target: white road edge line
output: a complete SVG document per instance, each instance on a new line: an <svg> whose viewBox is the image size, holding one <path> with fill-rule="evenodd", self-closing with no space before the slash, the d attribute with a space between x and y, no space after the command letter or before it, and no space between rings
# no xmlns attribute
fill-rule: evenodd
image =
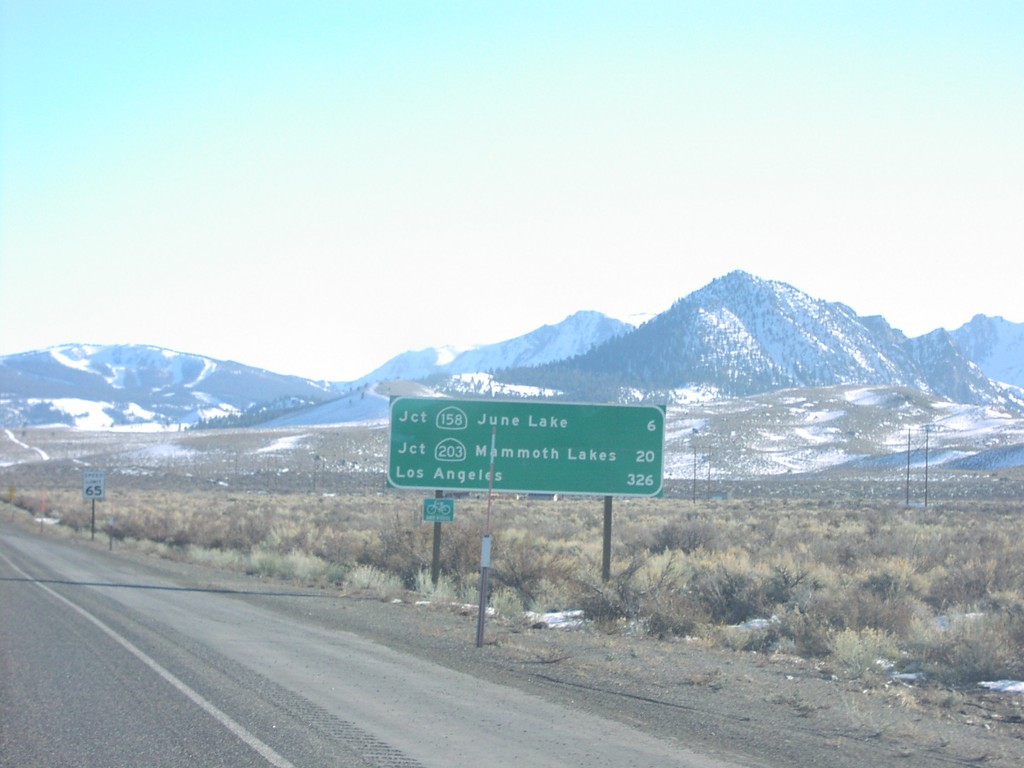
<svg viewBox="0 0 1024 768"><path fill-rule="evenodd" d="M277 768L296 768L293 764L278 753L183 682L129 641L90 613L29 575L7 558L4 554L0 553L0 557L16 572L35 585L80 614L135 656L153 671L199 706L228 730Z"/></svg>

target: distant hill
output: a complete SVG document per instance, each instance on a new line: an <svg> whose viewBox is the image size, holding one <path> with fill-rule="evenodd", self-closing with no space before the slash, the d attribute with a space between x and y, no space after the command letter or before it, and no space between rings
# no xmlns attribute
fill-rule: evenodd
<svg viewBox="0 0 1024 768"><path fill-rule="evenodd" d="M239 413L255 407L278 409L322 401L337 395L329 384L274 373L236 363L149 346L69 344L0 358L0 422L7 426L39 424L62 424L91 428L101 428L147 424L158 425L193 424L202 419Z"/></svg>
<svg viewBox="0 0 1024 768"><path fill-rule="evenodd" d="M0 358L0 426L59 424L96 429L117 427L156 428L202 424L209 426L304 425L372 420L387 417L387 393L403 385L443 396L546 397L595 402L701 402L716 398L750 397L790 389L859 386L907 388L955 403L996 408L1007 413L1024 414L1024 325L979 315L956 331L939 330L911 339L878 316L861 317L844 304L816 299L787 284L736 271L718 278L638 327L586 310L507 341L459 350L444 346L403 353L355 382L319 382L153 346L69 344Z"/></svg>
<svg viewBox="0 0 1024 768"><path fill-rule="evenodd" d="M579 311L557 324L543 326L529 333L506 341L459 350L452 347L435 347L402 353L372 372L347 385L356 386L372 382L394 379L423 379L439 375L487 372L516 367L531 367L566 359L582 354L608 340L633 330L634 326L593 311Z"/></svg>

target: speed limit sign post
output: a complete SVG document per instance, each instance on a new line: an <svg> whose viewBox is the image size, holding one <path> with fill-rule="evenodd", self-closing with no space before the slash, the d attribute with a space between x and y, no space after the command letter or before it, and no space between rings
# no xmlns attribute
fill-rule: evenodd
<svg viewBox="0 0 1024 768"><path fill-rule="evenodd" d="M83 498L88 501L92 501L91 530L91 540L95 538L95 504L98 499L100 501L105 500L105 472L97 470L83 470Z"/></svg>

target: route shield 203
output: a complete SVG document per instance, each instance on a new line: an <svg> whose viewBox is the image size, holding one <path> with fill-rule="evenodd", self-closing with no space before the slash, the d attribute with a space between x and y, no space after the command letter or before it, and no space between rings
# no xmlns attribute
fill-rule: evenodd
<svg viewBox="0 0 1024 768"><path fill-rule="evenodd" d="M394 487L447 490L487 490L490 484L492 433L494 438L494 490L500 492L536 492L631 496L655 496L662 491L665 407L657 406L590 405L524 401L462 400L401 397L392 400L388 481Z"/></svg>

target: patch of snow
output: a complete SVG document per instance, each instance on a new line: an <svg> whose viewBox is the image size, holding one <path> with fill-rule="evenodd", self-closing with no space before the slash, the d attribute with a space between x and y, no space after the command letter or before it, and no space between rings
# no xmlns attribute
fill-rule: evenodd
<svg viewBox="0 0 1024 768"><path fill-rule="evenodd" d="M7 438L9 439L17 445L27 450L36 452L43 461L48 461L50 457L43 449L33 446L31 446L16 438L16 437L9 429L5 429L4 432Z"/></svg>
<svg viewBox="0 0 1024 768"><path fill-rule="evenodd" d="M980 682L979 686L987 688L994 691L1012 693L1024 693L1024 681L1003 680L993 681Z"/></svg>
<svg viewBox="0 0 1024 768"><path fill-rule="evenodd" d="M881 389L868 387L856 389L847 390L844 394L845 399L852 404L860 406L885 406L889 404L891 400L891 392Z"/></svg>
<svg viewBox="0 0 1024 768"><path fill-rule="evenodd" d="M585 622L584 613L582 610L569 610L565 611L540 613L532 612L526 612L525 616L533 625L542 624L548 628L559 629L575 629L583 626Z"/></svg>
<svg viewBox="0 0 1024 768"><path fill-rule="evenodd" d="M139 455L162 461L191 458L196 452L176 444L171 443L169 444L157 445L149 447L142 451Z"/></svg>
<svg viewBox="0 0 1024 768"><path fill-rule="evenodd" d="M906 683L911 683L924 681L927 677L922 673L916 672L894 673L889 674L893 680Z"/></svg>
<svg viewBox="0 0 1024 768"><path fill-rule="evenodd" d="M974 622L982 618L984 614L980 612L970 612L970 613L951 615L944 615L936 617L934 624L937 629L941 631L946 631L956 626Z"/></svg>
<svg viewBox="0 0 1024 768"><path fill-rule="evenodd" d="M214 361L207 358L202 358L204 365L204 369L197 375L196 379L185 386L190 388L193 387L215 372L217 365Z"/></svg>
<svg viewBox="0 0 1024 768"><path fill-rule="evenodd" d="M720 390L714 387L689 387L687 388L679 388L669 391L669 397L672 403L679 405L690 405L700 403L706 403L714 401L721 397Z"/></svg>
<svg viewBox="0 0 1024 768"><path fill-rule="evenodd" d="M827 410L825 411L811 411L806 414L806 423L821 424L843 418L847 413L842 410Z"/></svg>
<svg viewBox="0 0 1024 768"><path fill-rule="evenodd" d="M829 430L810 429L802 427L794 428L794 435L807 443L816 444L825 444L833 441L833 436Z"/></svg>
<svg viewBox="0 0 1024 768"><path fill-rule="evenodd" d="M523 385L508 384L497 381L488 373L477 372L456 374L451 377L453 384L460 385L464 391L492 395L509 395L517 397L551 397L556 396L560 393L555 390Z"/></svg>
<svg viewBox="0 0 1024 768"><path fill-rule="evenodd" d="M730 625L728 628L746 631L764 630L780 623L779 617L774 615L770 618L759 618L749 620L740 624Z"/></svg>
<svg viewBox="0 0 1024 768"><path fill-rule="evenodd" d="M289 436L279 438L263 448L257 449L254 453L259 454L294 450L300 443L309 438L308 434Z"/></svg>
<svg viewBox="0 0 1024 768"><path fill-rule="evenodd" d="M112 403L107 402L93 401L75 398L61 398L48 401L29 400L30 403L50 402L53 407L66 413L73 418L76 427L88 430L104 430L113 426L115 420L104 410L112 407Z"/></svg>
<svg viewBox="0 0 1024 768"><path fill-rule="evenodd" d="M476 346L460 347L449 345L440 347L436 348L436 359L435 364L438 366L446 366L453 362L460 354L476 349Z"/></svg>
<svg viewBox="0 0 1024 768"><path fill-rule="evenodd" d="M302 411L277 418L263 425L268 428L285 427L300 427L329 424L368 424L379 423L387 419L390 399L374 390L359 393L337 398Z"/></svg>
<svg viewBox="0 0 1024 768"><path fill-rule="evenodd" d="M820 451L808 448L781 452L769 457L776 464L778 471L811 472L846 463L851 459L850 455L841 449L833 449Z"/></svg>
<svg viewBox="0 0 1024 768"><path fill-rule="evenodd" d="M51 348L49 351L54 360L64 366L77 370L89 373L95 373L91 366L91 362L89 356L95 353L99 349L95 347L83 346L81 347L67 347ZM68 354L71 349L80 350L85 354L81 357L74 357Z"/></svg>

